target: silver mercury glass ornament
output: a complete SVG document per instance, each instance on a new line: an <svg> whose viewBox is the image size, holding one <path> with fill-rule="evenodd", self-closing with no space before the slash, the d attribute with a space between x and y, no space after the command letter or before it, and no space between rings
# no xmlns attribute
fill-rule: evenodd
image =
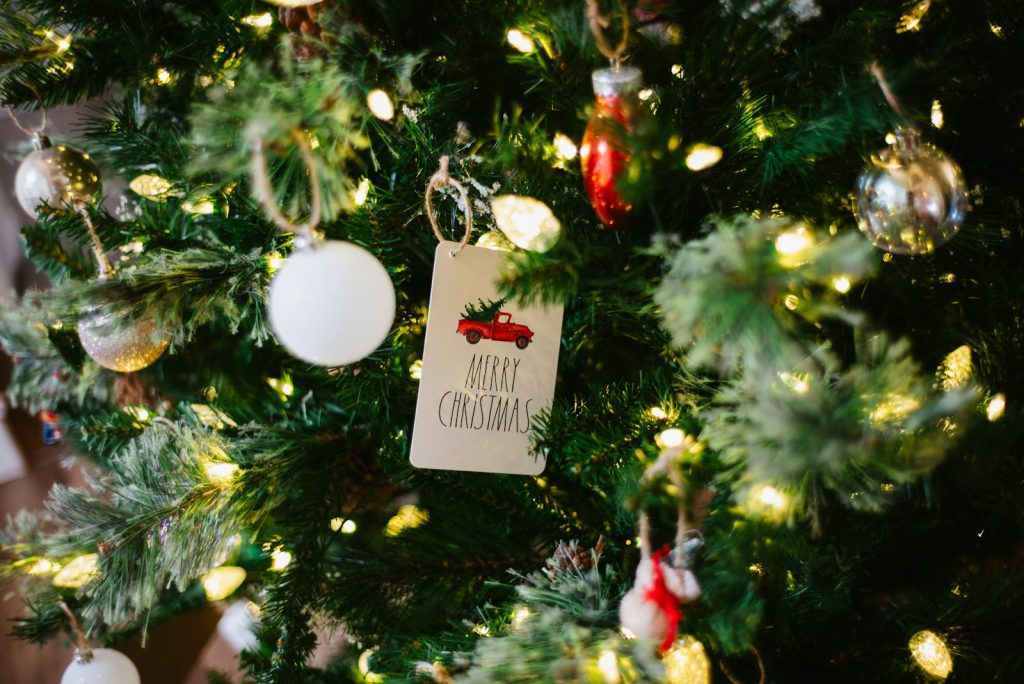
<svg viewBox="0 0 1024 684"><path fill-rule="evenodd" d="M958 233L968 207L967 190L959 165L935 147L921 142L919 132L905 127L894 132L890 146L872 157L871 163L858 178L855 211L859 228L878 247L891 253L915 255L928 254Z"/></svg>
<svg viewBox="0 0 1024 684"><path fill-rule="evenodd" d="M66 145L53 146L47 137L39 132L32 132L32 139L35 149L20 163L15 178L15 193L21 207L30 215L35 216L37 207L42 204L56 206L63 202L80 201L91 202L102 193L102 183L99 169L86 153Z"/></svg>

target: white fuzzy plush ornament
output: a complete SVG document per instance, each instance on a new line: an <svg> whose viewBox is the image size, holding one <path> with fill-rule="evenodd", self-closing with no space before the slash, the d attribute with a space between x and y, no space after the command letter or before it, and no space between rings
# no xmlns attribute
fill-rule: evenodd
<svg viewBox="0 0 1024 684"><path fill-rule="evenodd" d="M130 659L123 654L115 650L103 648L97 648L79 652L66 670L61 679L61 684L140 684L141 680L138 671Z"/></svg>
<svg viewBox="0 0 1024 684"><path fill-rule="evenodd" d="M668 553L667 547L649 557L642 559L637 568L634 586L623 598L620 605L620 623L639 638L662 640L671 645L681 613L679 608L681 604L697 600L701 594L701 589L694 574L690 570L674 567L664 560Z"/></svg>

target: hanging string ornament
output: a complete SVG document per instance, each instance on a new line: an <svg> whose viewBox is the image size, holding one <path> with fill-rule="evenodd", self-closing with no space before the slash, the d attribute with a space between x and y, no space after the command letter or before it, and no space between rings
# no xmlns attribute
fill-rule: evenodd
<svg viewBox="0 0 1024 684"><path fill-rule="evenodd" d="M53 146L43 132L47 123L46 111L41 108L42 119L40 125L34 128L23 126L12 108L8 107L11 118L19 129L30 137L34 150L22 160L15 175L15 196L25 212L34 217L39 206L43 204L54 206L76 200L92 202L102 194L102 183L99 169L86 153L66 145Z"/></svg>
<svg viewBox="0 0 1024 684"><path fill-rule="evenodd" d="M147 315L126 322L114 313L96 306L90 308L79 320L77 331L80 342L90 357L102 366L110 370L126 373L140 370L150 365L162 356L169 344L169 337L162 331L158 331L154 319ZM88 230L98 267L97 281L102 281L114 274L94 225L83 201L76 197L74 204Z"/></svg>
<svg viewBox="0 0 1024 684"><path fill-rule="evenodd" d="M603 32L611 26L611 20L600 12L597 0L587 0L587 15L598 49L610 62L610 67L592 72L592 80L595 97L595 108L586 128L579 151L585 188L591 203L599 219L609 228L626 229L633 208L616 187L633 154L625 138L633 131L643 112L638 94L643 84L642 74L638 68L620 66L621 59L628 45L629 35L628 17L623 10L621 39L615 46L609 45Z"/></svg>
<svg viewBox="0 0 1024 684"><path fill-rule="evenodd" d="M70 632L76 645L74 658L65 671L61 679L61 684L140 684L141 679L137 669L129 658L116 650L103 648L91 649L75 615L62 600L59 605L69 618Z"/></svg>
<svg viewBox="0 0 1024 684"><path fill-rule="evenodd" d="M667 545L653 552L648 515L642 511L639 516L638 536L640 540L641 560L637 568L634 585L622 599L619 612L621 625L640 638L658 640L660 652L664 653L670 649L675 641L678 624L682 616L681 605L698 600L702 592L694 573L688 569L687 546L693 548L698 539L688 540L691 532L687 525L684 483L680 474L673 464L680 454L692 445L692 441L686 440L680 446L665 449L644 474L643 479L648 480L660 473L667 474L680 493L675 544L674 550Z"/></svg>
<svg viewBox="0 0 1024 684"><path fill-rule="evenodd" d="M312 153L301 131L293 131L293 137L300 150L308 171L311 190L311 214L307 221L296 226L283 215L275 202L261 140L254 137L251 172L255 194L274 223L283 231L296 234L296 251L290 255L271 281L268 297L268 313L271 326L278 340L289 353L306 362L327 367L347 365L363 359L375 350L387 336L394 320L396 301L394 287L385 267L366 249L346 241L324 240L316 231L322 213L319 181Z"/></svg>
<svg viewBox="0 0 1024 684"><path fill-rule="evenodd" d="M968 206L966 185L959 167L954 161L934 146L922 142L920 133L909 125L897 129L889 138L891 146L872 157L871 162L858 178L855 208L859 229L879 248L892 253L918 255L930 253L953 237L963 222ZM899 116L906 119L904 111L892 92L879 66L874 64L872 71L886 99Z"/></svg>

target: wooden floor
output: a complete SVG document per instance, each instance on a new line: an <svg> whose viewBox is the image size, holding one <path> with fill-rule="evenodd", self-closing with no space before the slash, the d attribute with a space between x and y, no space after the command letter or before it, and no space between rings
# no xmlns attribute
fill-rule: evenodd
<svg viewBox="0 0 1024 684"><path fill-rule="evenodd" d="M172 620L151 630L145 650L137 643L128 644L122 649L138 666L143 684L204 684L206 670L212 668L224 672L236 672L237 660L231 648L214 631L221 611L211 607ZM54 483L81 485L83 478L81 468L69 460L61 447L42 446L40 426L34 418L18 411L12 411L8 423L25 457L27 472L23 478L0 485L0 521L24 508L37 510L42 508L48 491ZM0 590L0 681L4 684L57 684L72 656L70 645L62 638L40 647L16 640L9 636L11 618L23 613L24 607L12 583L6 583Z"/></svg>

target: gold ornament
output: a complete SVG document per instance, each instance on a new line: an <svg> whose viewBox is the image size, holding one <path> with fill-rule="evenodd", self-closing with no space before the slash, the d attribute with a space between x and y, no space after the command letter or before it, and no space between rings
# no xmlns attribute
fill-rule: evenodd
<svg viewBox="0 0 1024 684"><path fill-rule="evenodd" d="M690 635L681 635L675 641L669 650L664 654L663 659L668 684L711 684L711 666L705 650L701 642Z"/></svg>
<svg viewBox="0 0 1024 684"><path fill-rule="evenodd" d="M108 315L94 315L79 322L78 329L79 338L88 355L103 367L119 372L134 372L149 366L161 356L169 344L169 340L164 334L157 334L155 323L152 318L146 317L135 321L126 327L116 328Z"/></svg>

